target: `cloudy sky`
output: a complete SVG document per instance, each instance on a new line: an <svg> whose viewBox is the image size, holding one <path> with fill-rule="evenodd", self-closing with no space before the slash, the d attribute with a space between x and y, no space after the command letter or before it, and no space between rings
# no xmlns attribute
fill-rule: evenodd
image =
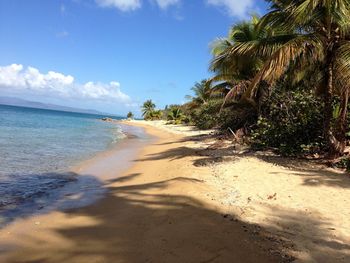
<svg viewBox="0 0 350 263"><path fill-rule="evenodd" d="M248 18L250 13L262 13L267 9L264 0L56 0L52 1L40 0L0 0L0 96L11 96L32 100L82 108L95 109L116 114L124 114L130 110L138 113L139 106L144 100L152 98L159 107L174 103L181 103L195 81L208 77L208 62L210 58L209 43L219 36L225 36L230 25L240 20Z"/></svg>

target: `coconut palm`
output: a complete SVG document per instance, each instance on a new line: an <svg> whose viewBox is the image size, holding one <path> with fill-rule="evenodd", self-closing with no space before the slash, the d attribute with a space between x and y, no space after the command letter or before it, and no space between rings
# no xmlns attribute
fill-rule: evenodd
<svg viewBox="0 0 350 263"><path fill-rule="evenodd" d="M254 15L249 21L240 22L232 26L229 32L228 37L224 38L219 38L211 44L213 57L210 64L210 69L216 74L209 80L211 81L213 93L220 93L224 98L221 105L220 113L222 113L224 107L231 107L225 112L235 112L231 117L239 121L235 122L234 129L239 129L244 128L245 132L258 117L262 103L269 91L266 85L259 85L259 95L252 99L247 96L243 96L248 89L256 75L263 66L263 62L266 58L262 55L242 52L237 52L236 49L246 43L257 43L275 35L281 29L272 27L269 24L263 27L259 26L260 18Z"/></svg>
<svg viewBox="0 0 350 263"><path fill-rule="evenodd" d="M133 113L130 111L129 113L128 111L127 118L129 119L133 119L134 117Z"/></svg>
<svg viewBox="0 0 350 263"><path fill-rule="evenodd" d="M148 119L150 118L152 114L155 110L156 105L154 104L152 100L148 100L144 102L142 108L141 107L142 113L142 117L143 115L144 119Z"/></svg>
<svg viewBox="0 0 350 263"><path fill-rule="evenodd" d="M330 157L335 157L343 153L346 143L345 139L347 107L349 93L348 89L350 78L350 43L349 39L350 19L350 0L270 0L272 10L260 20L259 27L276 27L285 29L274 36L269 36L259 41L249 41L236 45L232 52L241 55L261 56L267 59L253 80L247 93L251 97L256 97L259 85L263 80L272 85L292 66L294 70L306 68L310 68L320 76L315 83L324 98L324 135L328 145ZM341 99L339 116L336 125L332 126L333 101L334 95L339 95Z"/></svg>
<svg viewBox="0 0 350 263"><path fill-rule="evenodd" d="M163 115L163 112L160 110L155 110L151 111L147 119L152 120L161 120Z"/></svg>
<svg viewBox="0 0 350 263"><path fill-rule="evenodd" d="M261 41L274 36L281 29L267 25L263 27L259 25L260 20L258 16L252 16L251 20L235 24L231 29L227 38L220 38L212 43L212 50L213 58L210 64L210 69L214 72L215 76L210 80L213 84L213 89L217 91L222 92L225 96L224 104L229 100L239 100L251 84L253 79L262 67L265 56L258 54L253 54L250 52L237 52L237 49L246 43L259 43ZM256 106L253 100L252 106Z"/></svg>
<svg viewBox="0 0 350 263"><path fill-rule="evenodd" d="M173 122L174 124L178 124L182 122L185 116L180 108L181 107L171 107L168 113L167 118L168 120Z"/></svg>
<svg viewBox="0 0 350 263"><path fill-rule="evenodd" d="M190 89L194 92L194 96L189 96L191 95L186 96L186 98L192 100L193 103L197 106L208 103L208 102L211 98L212 92L211 88L210 83L209 81L205 79L200 82L196 82L194 86Z"/></svg>
<svg viewBox="0 0 350 263"><path fill-rule="evenodd" d="M262 37L265 37L265 31L257 27L259 20L258 16L253 16L250 21L241 22L232 26L232 27L227 38L219 38L214 41L211 46L212 50L213 58L211 62L210 68L216 75L216 79L220 81L236 82L238 81L251 79L256 73L262 63L260 57L253 57L247 54L243 54L233 53L232 51L237 44L251 41L255 41Z"/></svg>

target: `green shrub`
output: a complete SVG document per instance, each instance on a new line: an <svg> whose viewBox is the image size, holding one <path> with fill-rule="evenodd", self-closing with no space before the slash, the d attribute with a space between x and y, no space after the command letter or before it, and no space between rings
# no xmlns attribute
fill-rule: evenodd
<svg viewBox="0 0 350 263"><path fill-rule="evenodd" d="M218 126L219 115L221 104L222 106L222 101L220 100L212 100L208 102L203 104L197 108L193 110L190 116L191 116L191 120L195 126L196 126L200 129L210 129Z"/></svg>
<svg viewBox="0 0 350 263"><path fill-rule="evenodd" d="M320 151L323 147L323 126L322 103L311 91L276 91L267 100L262 107L260 116L253 130L251 138L254 147L259 148L273 147L278 149L282 154L289 155L293 155L303 153L311 153Z"/></svg>
<svg viewBox="0 0 350 263"><path fill-rule="evenodd" d="M226 130L229 128L234 131L236 131L242 128L247 128L249 131L249 127L256 123L257 119L257 113L255 108L253 108L251 104L242 101L240 102L233 103L222 110L220 114L218 122L219 122L221 130Z"/></svg>

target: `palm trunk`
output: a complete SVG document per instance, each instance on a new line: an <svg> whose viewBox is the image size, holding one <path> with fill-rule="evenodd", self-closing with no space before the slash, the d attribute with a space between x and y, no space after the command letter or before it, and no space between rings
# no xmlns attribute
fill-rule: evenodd
<svg viewBox="0 0 350 263"><path fill-rule="evenodd" d="M337 158L340 154L339 149L339 143L333 134L331 124L332 124L333 110L332 104L333 98L333 69L332 56L332 52L328 51L327 59L326 80L326 88L324 96L324 135L326 142L328 150L328 158L333 159Z"/></svg>
<svg viewBox="0 0 350 263"><path fill-rule="evenodd" d="M326 87L324 97L324 108L325 106L324 113L324 135L327 142L331 133L331 128L332 112L333 112L332 108L333 78L333 72L331 64L327 69L326 76Z"/></svg>
<svg viewBox="0 0 350 263"><path fill-rule="evenodd" d="M349 91L346 87L346 90L343 92L340 104L340 114L337 123L337 140L339 141L338 148L339 149L337 149L340 154L344 153L346 145L346 141L347 123L348 103L349 101Z"/></svg>

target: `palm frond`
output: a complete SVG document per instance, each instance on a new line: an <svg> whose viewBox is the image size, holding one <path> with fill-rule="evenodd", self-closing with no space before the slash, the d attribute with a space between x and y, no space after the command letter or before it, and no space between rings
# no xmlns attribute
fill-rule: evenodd
<svg viewBox="0 0 350 263"><path fill-rule="evenodd" d="M250 84L251 84L251 81L247 80L248 81L242 81L237 84L231 88L224 98L224 100L222 104L221 109L222 110L225 105L226 105L228 101L238 101L247 90L248 89Z"/></svg>
<svg viewBox="0 0 350 263"><path fill-rule="evenodd" d="M337 82L338 92L341 93L346 89L350 89L350 41L340 41L340 46L337 51L334 59L334 63L335 81Z"/></svg>
<svg viewBox="0 0 350 263"><path fill-rule="evenodd" d="M310 36L304 35L299 35L292 39L283 45L278 48L267 61L263 67L253 80L248 90L247 96L252 97L256 96L257 88L258 84L263 80L270 84L270 85L277 81L287 69L291 62L301 55L307 45L310 45Z"/></svg>

